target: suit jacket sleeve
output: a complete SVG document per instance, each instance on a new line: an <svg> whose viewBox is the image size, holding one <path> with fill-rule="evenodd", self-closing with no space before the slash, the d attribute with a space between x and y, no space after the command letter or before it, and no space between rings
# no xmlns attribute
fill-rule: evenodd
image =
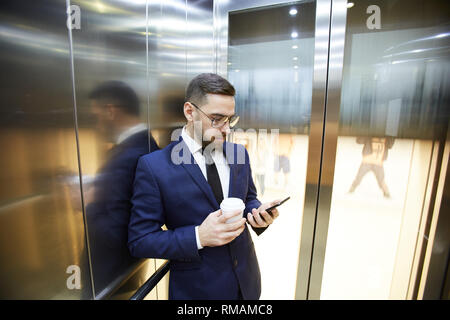
<svg viewBox="0 0 450 320"><path fill-rule="evenodd" d="M170 230L162 230L161 228L165 223L165 216L160 189L151 167L145 157L141 157L137 165L134 183L132 201L132 208L128 230L128 245L131 255L142 258L183 259L189 259L196 260L200 259L196 242L195 231L195 226L185 226Z"/></svg>
<svg viewBox="0 0 450 320"><path fill-rule="evenodd" d="M248 212L252 213L251 212L253 208L258 208L261 204L261 203L257 198L257 191L252 178L252 174L250 164L250 162L247 150L245 150L245 158L246 156L245 162L247 166L248 164L248 188L247 195L245 203L246 207L244 212L245 216ZM255 232L258 235L262 234L267 228L268 227L262 228L254 228L252 225L252 228Z"/></svg>

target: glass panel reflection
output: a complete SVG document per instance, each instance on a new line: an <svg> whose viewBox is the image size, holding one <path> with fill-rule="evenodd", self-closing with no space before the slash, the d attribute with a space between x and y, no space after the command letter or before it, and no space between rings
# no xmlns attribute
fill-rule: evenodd
<svg viewBox="0 0 450 320"><path fill-rule="evenodd" d="M404 299L412 297L423 238L423 229L427 222L430 205L429 196L437 163L435 159L442 147L447 134L448 118L450 26L448 22L449 3L442 1L357 1L347 9L347 25L340 113L339 132L328 235L321 293L321 299ZM379 16L373 15L375 11L379 11ZM368 12L369 5L374 11Z"/></svg>
<svg viewBox="0 0 450 320"><path fill-rule="evenodd" d="M297 2L289 5L267 7L229 13L228 79L236 87L236 112L241 118L233 134L233 141L245 145L249 153L254 181L258 190L258 198L263 202L271 201L291 196L291 200L279 208L280 216L274 224L270 226L270 231L259 237L252 233L260 265L262 280L262 288L261 299L294 299L300 235L305 188L311 106L314 45L315 2ZM273 272L282 268L283 272Z"/></svg>
<svg viewBox="0 0 450 320"><path fill-rule="evenodd" d="M64 24L66 13L66 2L50 0L40 1L6 0L0 3L0 66L3 75L0 80L0 181L0 299L92 299L89 267L85 245L85 231L81 207L80 184L78 172L77 149L74 125L68 34Z"/></svg>

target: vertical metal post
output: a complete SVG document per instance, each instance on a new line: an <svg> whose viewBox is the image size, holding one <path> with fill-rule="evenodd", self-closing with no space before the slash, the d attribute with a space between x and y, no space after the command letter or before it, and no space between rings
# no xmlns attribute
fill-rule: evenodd
<svg viewBox="0 0 450 320"><path fill-rule="evenodd" d="M83 218L85 237L85 243L87 251L88 257L89 269L92 292L93 299L95 299L95 291L93 278L91 254L90 255L89 238L88 227L87 223L83 189L83 182L81 162L80 152L79 137L78 128L77 105L76 92L75 79L74 60L73 49L72 26L70 14L70 6L71 8L70 0L66 0L66 11L68 20L68 32L69 46L70 62L70 66L72 89L72 93L74 112L74 123L76 142L77 157L79 172L80 189Z"/></svg>
<svg viewBox="0 0 450 320"><path fill-rule="evenodd" d="M313 252L315 244L315 231L317 216L317 208L319 200L319 190L321 178L323 145L324 137L324 125L326 110L326 102L330 38L331 1L325 0L317 0L316 7L315 44L313 86L311 113L309 144L308 149L308 158L304 209L301 236L298 268L297 273L297 282L295 298L301 300L309 299L310 275L311 273Z"/></svg>
<svg viewBox="0 0 450 320"><path fill-rule="evenodd" d="M310 276L308 294L308 299L319 299L321 288L329 221L330 217L331 200L334 175L337 142L338 136L340 103L342 82L343 63L346 27L347 1L343 0L333 0L331 10L330 36L328 62L328 72L326 93L324 130L320 179L319 186L319 194L317 204L317 213L314 234L314 245L312 255Z"/></svg>

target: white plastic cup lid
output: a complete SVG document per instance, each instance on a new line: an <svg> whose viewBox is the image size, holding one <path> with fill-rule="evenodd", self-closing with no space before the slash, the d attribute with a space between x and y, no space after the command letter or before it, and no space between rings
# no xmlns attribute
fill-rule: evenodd
<svg viewBox="0 0 450 320"><path fill-rule="evenodd" d="M232 198L226 198L221 202L220 207L222 211L232 211L243 210L245 209L245 205L243 201L239 198L235 198L231 197Z"/></svg>

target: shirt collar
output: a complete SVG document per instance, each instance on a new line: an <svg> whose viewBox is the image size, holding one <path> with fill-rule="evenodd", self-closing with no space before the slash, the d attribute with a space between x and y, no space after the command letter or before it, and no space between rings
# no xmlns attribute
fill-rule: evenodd
<svg viewBox="0 0 450 320"><path fill-rule="evenodd" d="M193 154L199 151L201 151L202 147L201 145L197 143L194 139L190 137L186 130L186 127L183 127L181 135L182 138L185 142L188 147L189 151Z"/></svg>
<svg viewBox="0 0 450 320"><path fill-rule="evenodd" d="M147 130L147 126L145 123L141 123L127 129L119 135L116 142L117 142L118 145L131 136L141 131Z"/></svg>

